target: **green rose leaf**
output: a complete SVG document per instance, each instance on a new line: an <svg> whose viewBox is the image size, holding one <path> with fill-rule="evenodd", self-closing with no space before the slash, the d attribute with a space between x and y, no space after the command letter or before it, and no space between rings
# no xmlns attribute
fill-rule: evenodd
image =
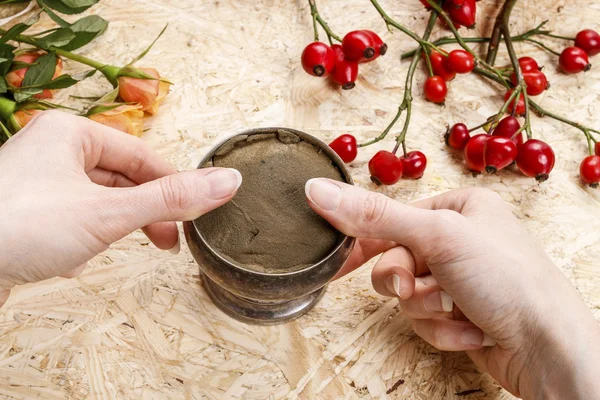
<svg viewBox="0 0 600 400"><path fill-rule="evenodd" d="M98 0L44 0L41 2L56 11L61 13L70 15L74 14L78 14L86 10L100 1Z"/></svg>
<svg viewBox="0 0 600 400"><path fill-rule="evenodd" d="M5 43L19 35L25 31L29 28L39 20L39 14L36 14L24 22L17 24L12 27L5 33L0 37L0 43Z"/></svg>
<svg viewBox="0 0 600 400"><path fill-rule="evenodd" d="M32 88L30 89L24 89L14 92L14 96L15 100L16 101L20 103L26 101L33 96L37 94L42 93L42 89Z"/></svg>
<svg viewBox="0 0 600 400"><path fill-rule="evenodd" d="M35 87L50 82L54 75L56 68L56 55L53 51L42 56L37 59L37 65L30 66L25 75L22 84L23 87Z"/></svg>
<svg viewBox="0 0 600 400"><path fill-rule="evenodd" d="M7 84L7 83L4 77L0 77L0 93L6 93L8 89Z"/></svg>
<svg viewBox="0 0 600 400"><path fill-rule="evenodd" d="M13 46L6 44L0 44L0 76L4 76L9 72L14 56L14 52L15 48Z"/></svg>
<svg viewBox="0 0 600 400"><path fill-rule="evenodd" d="M76 34L69 28L61 28L48 35L37 39L37 44L44 49L48 49L53 46L58 47L64 46L70 43L74 38L75 40Z"/></svg>
<svg viewBox="0 0 600 400"><path fill-rule="evenodd" d="M74 33L74 38L66 44L56 47L59 47L65 50L70 51L80 48L89 43L105 32L108 26L108 22L102 18L96 15L90 15L79 20L70 26L70 30Z"/></svg>

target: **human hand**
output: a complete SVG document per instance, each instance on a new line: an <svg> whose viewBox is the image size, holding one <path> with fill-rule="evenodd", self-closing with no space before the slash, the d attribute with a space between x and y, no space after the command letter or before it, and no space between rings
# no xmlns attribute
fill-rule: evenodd
<svg viewBox="0 0 600 400"><path fill-rule="evenodd" d="M499 383L513 394L527 398L595 398L600 396L600 386L595 376L599 366L600 336L599 326L575 290L532 237L518 222L502 199L491 191L479 189L457 190L408 206L380 194L325 179L318 179L307 182L306 192L312 208L345 234L359 238L357 249L343 269L342 274L350 272L378 253L384 252L371 273L374 289L383 295L398 297L404 314L411 320L416 333L436 348L449 351L465 351L480 368L490 373Z"/></svg>
<svg viewBox="0 0 600 400"><path fill-rule="evenodd" d="M141 227L149 238L158 248L179 252L178 230L174 221L191 220L229 201L235 194L241 183L241 174L233 169L211 168L179 173L155 153L141 140L83 118L56 111L46 111L35 118L20 132L0 148L0 213L2 220L0 231L3 247L0 253L0 306L4 304L13 286L39 281L57 276L73 277L81 273L87 261L108 248L110 244Z"/></svg>

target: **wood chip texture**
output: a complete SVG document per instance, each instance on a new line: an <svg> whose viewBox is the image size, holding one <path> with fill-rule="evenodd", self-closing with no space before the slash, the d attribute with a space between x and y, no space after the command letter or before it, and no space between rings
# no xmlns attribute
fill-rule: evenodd
<svg viewBox="0 0 600 400"><path fill-rule="evenodd" d="M141 232L134 232L91 261L89 267L78 279L55 279L14 289L8 302L0 311L0 397L16 399L512 399L490 376L480 374L464 354L439 352L416 337L395 300L379 296L370 285L371 264L330 285L327 295L309 315L285 325L268 327L248 326L226 317L211 303L201 285L197 266L185 246L177 257L155 248ZM179 170L192 169L213 144L240 130L253 127L284 126L304 130L328 141L343 133L353 133L360 142L376 136L388 125L401 100L408 61L399 61L400 52L414 48L412 40L397 32L389 33L368 0L320 0L320 11L337 33L363 28L379 31L391 50L376 62L362 66L355 90L343 91L324 80L308 76L298 63L303 47L312 40L311 20L307 1L102 0L87 13L97 13L111 22L104 37L80 51L87 56L115 64L126 64L149 43L168 21L168 30L139 66L154 66L175 85L159 115L146 121L149 129L142 138ZM510 205L517 216L544 245L553 260L578 289L595 316L600 319L600 192L580 186L577 166L587 153L582 133L550 119L534 117L534 135L554 145L558 163L549 181L541 185L512 171L474 178L466 172L461 158L446 149L442 137L447 125L462 121L476 126L501 106L502 94L498 87L474 76L459 76L451 84L445 108L424 101L421 94L426 73L422 65L416 77L413 119L406 144L427 153L430 165L421 181L405 181L388 188L377 188L370 183L366 164L375 151L393 148L393 136L362 151L351 167L357 184L407 202L461 187L478 186L496 190ZM565 77L557 71L557 58L533 46L519 43L516 51L538 58L553 86L537 99L542 106L600 128L600 63L588 73ZM511 28L520 33L549 18L548 27L564 35L574 35L582 26L600 30L600 3L596 0L542 0L517 2ZM380 1L392 17L421 32L429 15L418 1ZM60 94L60 102L75 102L69 95L88 96L105 93L109 87L98 75ZM460 30L465 34L489 33L501 1L479 1L477 31ZM506 50L500 49L498 65L508 63ZM84 71L81 66L66 62L68 72ZM565 43L553 39L547 42L560 50ZM39 30L52 26L45 15Z"/></svg>

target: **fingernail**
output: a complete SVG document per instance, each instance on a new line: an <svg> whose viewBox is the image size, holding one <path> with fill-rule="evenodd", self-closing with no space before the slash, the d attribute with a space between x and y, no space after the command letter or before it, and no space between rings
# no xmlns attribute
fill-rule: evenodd
<svg viewBox="0 0 600 400"><path fill-rule="evenodd" d="M400 277L396 274L392 274L386 277L384 282L387 290L392 294L394 294L401 298L402 298L401 293Z"/></svg>
<svg viewBox="0 0 600 400"><path fill-rule="evenodd" d="M221 168L213 171L206 175L205 178L209 184L209 191L208 195L210 198L218 200L232 195L240 186L242 182L242 176L238 170L227 168Z"/></svg>
<svg viewBox="0 0 600 400"><path fill-rule="evenodd" d="M177 243L172 248L168 250L169 252L170 253L174 255L178 254L180 251L180 247L181 247L180 243L180 239L178 236Z"/></svg>
<svg viewBox="0 0 600 400"><path fill-rule="evenodd" d="M333 211L337 209L341 201L341 193L342 189L338 186L323 178L315 178L307 181L305 188L306 195L310 201L317 205L321 208L328 211Z"/></svg>
<svg viewBox="0 0 600 400"><path fill-rule="evenodd" d="M427 309L434 312L451 312L453 308L453 300L451 296L447 292L443 291L439 291L428 294L424 299L424 304Z"/></svg>
<svg viewBox="0 0 600 400"><path fill-rule="evenodd" d="M470 345L490 347L496 345L496 341L482 331L478 329L468 329L462 332L462 339L464 343Z"/></svg>

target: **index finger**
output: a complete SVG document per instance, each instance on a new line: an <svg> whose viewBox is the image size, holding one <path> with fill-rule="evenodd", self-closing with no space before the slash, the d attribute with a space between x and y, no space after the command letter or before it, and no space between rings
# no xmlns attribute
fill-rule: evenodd
<svg viewBox="0 0 600 400"><path fill-rule="evenodd" d="M343 233L352 237L390 240L407 246L417 251L425 252L433 245L437 245L435 236L443 231L438 228L438 224L447 222L452 216L446 214L446 210L434 211L413 207L391 199L384 195L329 179L317 178L308 181L305 188L310 207Z"/></svg>
<svg viewBox="0 0 600 400"><path fill-rule="evenodd" d="M86 173L97 167L110 171L119 172L137 184L148 182L178 172L164 160L141 139L87 119L58 111L50 110L39 115L28 124L27 128L32 129L35 125L39 125L47 131L53 132L72 143L75 156L84 169Z"/></svg>

